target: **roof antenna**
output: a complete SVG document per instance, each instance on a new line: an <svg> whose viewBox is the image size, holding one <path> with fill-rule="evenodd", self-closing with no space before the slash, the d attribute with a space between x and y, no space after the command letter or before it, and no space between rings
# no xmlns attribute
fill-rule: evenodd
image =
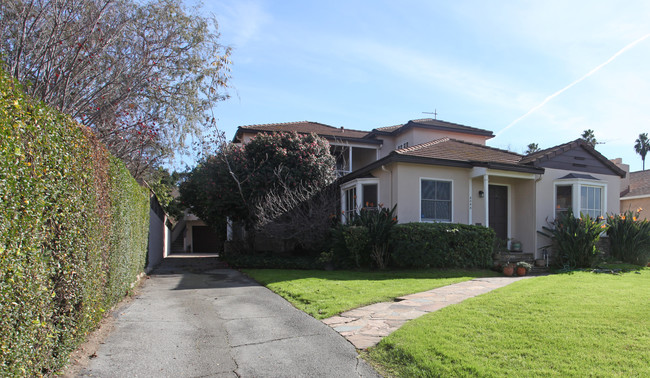
<svg viewBox="0 0 650 378"><path fill-rule="evenodd" d="M437 120L437 109L434 109L434 112L421 112L424 114L433 114L434 116L434 120Z"/></svg>

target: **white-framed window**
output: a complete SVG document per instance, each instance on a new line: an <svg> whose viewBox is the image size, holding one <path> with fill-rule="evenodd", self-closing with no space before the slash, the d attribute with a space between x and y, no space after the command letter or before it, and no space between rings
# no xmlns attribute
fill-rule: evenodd
<svg viewBox="0 0 650 378"><path fill-rule="evenodd" d="M342 221L345 223L350 214L358 211L363 208L375 208L380 205L379 202L379 180L376 178L365 178L361 179L357 179L346 183L341 186Z"/></svg>
<svg viewBox="0 0 650 378"><path fill-rule="evenodd" d="M396 149L399 150L399 149L408 148L409 144L408 141L404 141L404 142L398 145Z"/></svg>
<svg viewBox="0 0 650 378"><path fill-rule="evenodd" d="M582 214L588 215L592 218L600 217L605 215L606 208L606 192L607 186L605 182L595 179L559 179L555 181L555 211L554 213L556 217L562 213L564 213L571 209L576 217Z"/></svg>
<svg viewBox="0 0 650 378"><path fill-rule="evenodd" d="M356 186L344 190L344 214L349 214L357 210L357 193Z"/></svg>
<svg viewBox="0 0 650 378"><path fill-rule="evenodd" d="M452 181L435 179L421 178L420 181L420 220L426 222L452 222Z"/></svg>
<svg viewBox="0 0 650 378"><path fill-rule="evenodd" d="M603 208L603 188L598 186L582 185L580 188L580 212L583 214L588 214L592 218L596 218L604 215Z"/></svg>

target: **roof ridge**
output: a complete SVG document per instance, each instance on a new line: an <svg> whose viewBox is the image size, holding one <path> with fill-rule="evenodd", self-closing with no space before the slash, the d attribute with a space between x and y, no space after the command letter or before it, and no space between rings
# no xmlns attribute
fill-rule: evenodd
<svg viewBox="0 0 650 378"><path fill-rule="evenodd" d="M302 121L282 122L272 123L256 124L252 124L239 126L239 127L244 128L246 128L258 126L271 126L284 125L288 125L304 123L317 123L319 122L315 122L304 120L306 121ZM323 125L328 126L328 125L323 124Z"/></svg>
<svg viewBox="0 0 650 378"><path fill-rule="evenodd" d="M441 143L451 140L451 138L447 137L443 137L438 139L437 139L412 146L396 150L394 151L400 154L403 153L414 151Z"/></svg>
<svg viewBox="0 0 650 378"><path fill-rule="evenodd" d="M339 127L326 124L319 122L305 120L303 121L281 122L276 123L254 124L239 126L241 128L248 129L250 128L271 126L292 125L305 124L303 123L316 124L321 125L333 129L338 130L342 129L347 131L351 131L365 133L369 134L372 131L355 129L348 128L344 126Z"/></svg>
<svg viewBox="0 0 650 378"><path fill-rule="evenodd" d="M484 145L463 140L455 139L456 138L451 138L449 139L457 142L475 146L492 150L500 152L507 153L521 157L524 157L524 155L511 151L499 148L486 145Z"/></svg>

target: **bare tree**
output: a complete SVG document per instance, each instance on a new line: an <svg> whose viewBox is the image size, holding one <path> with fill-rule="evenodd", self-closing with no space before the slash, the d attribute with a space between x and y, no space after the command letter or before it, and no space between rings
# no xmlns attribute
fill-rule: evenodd
<svg viewBox="0 0 650 378"><path fill-rule="evenodd" d="M269 191L255 206L255 229L271 237L287 240L294 240L307 249L313 249L326 237L335 219L339 205L338 187L330 181L326 186L307 186L302 183L295 187L290 187L282 176L282 169L277 169L276 173L278 177L279 186Z"/></svg>
<svg viewBox="0 0 650 378"><path fill-rule="evenodd" d="M134 176L138 177L162 159L172 156L175 151L189 151L187 136L200 138L204 125L215 123L211 111L215 103L228 97L223 91L228 86L230 49L219 44L216 20L197 13L189 14L181 0L152 0L143 3L135 0L16 0L0 2L0 55L10 73L22 83L28 93L91 128L113 153L124 161Z"/></svg>

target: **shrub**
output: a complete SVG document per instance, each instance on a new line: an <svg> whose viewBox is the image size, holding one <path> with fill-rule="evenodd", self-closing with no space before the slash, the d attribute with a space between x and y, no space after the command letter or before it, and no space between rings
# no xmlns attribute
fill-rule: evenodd
<svg viewBox="0 0 650 378"><path fill-rule="evenodd" d="M650 259L650 221L639 219L639 213L643 210L640 208L634 212L630 211L620 214L609 216L607 220L608 227L607 234L611 242L610 252L613 257L627 263L645 265Z"/></svg>
<svg viewBox="0 0 650 378"><path fill-rule="evenodd" d="M602 232L606 231L607 226L598 219L591 218L591 217L582 213L580 218L576 218L570 210L568 212L562 213L550 223L550 227L543 227L548 233L546 236L551 238L554 260L554 264L559 267L568 269L590 267L596 260L598 251L596 246Z"/></svg>
<svg viewBox="0 0 650 378"><path fill-rule="evenodd" d="M392 260L395 266L403 268L489 268L492 264L492 254L495 235L494 230L481 226L441 223L408 223L395 226L391 233L391 243L393 247Z"/></svg>
<svg viewBox="0 0 650 378"><path fill-rule="evenodd" d="M370 256L371 240L368 228L364 226L349 226L344 227L343 234L345 245L350 254L350 256L354 262L357 268L365 267L370 265Z"/></svg>
<svg viewBox="0 0 650 378"><path fill-rule="evenodd" d="M27 98L4 71L0 72L0 376L39 376L57 371L67 360L69 354L98 322L106 311L122 297L145 266L149 211L147 192L138 186L120 161L110 157L88 129L80 126L65 116Z"/></svg>
<svg viewBox="0 0 650 378"><path fill-rule="evenodd" d="M358 214L354 213L349 220L351 225L356 226L364 227L367 231L369 242L370 254L373 263L380 269L384 269L388 266L390 255L389 243L390 231L397 222L395 215L396 205L391 209L383 208L381 205L376 208L362 208Z"/></svg>

